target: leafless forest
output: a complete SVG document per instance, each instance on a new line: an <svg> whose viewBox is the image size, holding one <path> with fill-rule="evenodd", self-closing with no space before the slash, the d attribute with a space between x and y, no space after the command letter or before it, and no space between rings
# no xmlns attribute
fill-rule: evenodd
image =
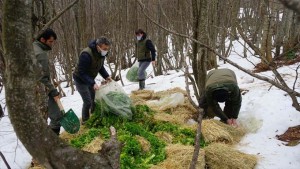
<svg viewBox="0 0 300 169"><path fill-rule="evenodd" d="M284 79L277 70L281 62L297 59L299 52L300 25L299 18L299 1L269 0L54 0L10 1L0 0L1 9L0 14L0 93L5 83L8 94L7 104L22 102L13 96L24 96L24 100L33 100L31 95L33 82L17 84L22 78L33 79L33 73L28 65L32 56L31 42L37 36L39 32L47 27L51 27L56 31L58 38L51 54L51 67L54 81L62 88L61 83L63 78L73 90L72 71L77 61L80 51L87 46L89 40L102 36L107 36L113 43L107 63L112 73L113 78L120 78L120 70L131 66L135 49L135 38L134 31L138 28L144 29L157 48L158 64L155 70L155 75L161 75L170 70L185 71L187 85L193 84L196 97L201 96L207 70L217 67L217 59L221 59L257 78L263 80L284 91L291 97L293 106L300 112L300 107L297 99L300 95L294 88L287 85ZM69 168L80 163L90 162L92 167L96 165L109 168L106 160L102 154L98 155L101 160L92 162L88 159L96 158L95 155L79 152L66 146L48 132L42 124L26 124L33 129L30 135L46 138L53 140L50 144L44 140L37 139L33 141L26 137L27 132L22 129L24 121L35 121L33 117L29 120L16 112L32 110L31 115L35 114L34 104L32 103L21 109L17 106L11 108L11 119L23 143L33 156L39 157L45 166L52 168L56 166L65 166ZM238 41L244 44L244 53L237 53L243 58L247 59L248 50L253 51L252 55L261 59L261 63L257 65L257 71L271 70L276 78L263 77L257 74L252 70L247 70L226 58L232 53L232 41ZM63 149L83 160L75 162L71 159L67 159L54 154L58 149ZM60 64L63 77L59 77L55 70L54 64ZM29 93L17 94L12 86L24 89ZM185 65L192 65L193 72L188 72ZM33 149L37 149L35 142L39 142L39 152ZM60 157L64 159L56 162L50 162ZM16 49L16 42L22 47ZM35 128L43 130L42 135ZM47 151L51 153L43 154Z"/></svg>

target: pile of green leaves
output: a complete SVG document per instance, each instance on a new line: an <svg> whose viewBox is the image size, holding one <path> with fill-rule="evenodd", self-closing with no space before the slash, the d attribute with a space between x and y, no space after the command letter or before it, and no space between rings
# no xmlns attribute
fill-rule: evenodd
<svg viewBox="0 0 300 169"><path fill-rule="evenodd" d="M130 121L115 115L115 114L104 112L99 112L101 109L100 104L97 104L95 110L93 114L86 124L92 130L99 132L102 138L107 139L110 137L109 131L109 127L113 126L117 129L118 135L118 140L124 143L121 154L121 169L130 169L134 168L143 169L150 168L151 165L156 164L166 159L166 154L165 149L166 143L155 136L155 132L162 131L170 133L174 136L173 143L180 143L188 145L193 145L194 143L195 132L189 129L181 128L180 126L167 122L155 121L153 118L154 113L148 106L144 105L138 105L132 108L133 113L133 117ZM71 141L71 144L76 147L80 148L87 144L89 140L84 134L78 137ZM145 138L149 142L151 146L150 150L146 152L142 150L142 146L135 136L137 135ZM78 142L82 141L81 144ZM88 135L92 133L86 134Z"/></svg>

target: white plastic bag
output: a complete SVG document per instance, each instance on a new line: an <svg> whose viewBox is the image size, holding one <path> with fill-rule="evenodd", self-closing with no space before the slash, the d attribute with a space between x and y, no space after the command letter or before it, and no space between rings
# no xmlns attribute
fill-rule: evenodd
<svg viewBox="0 0 300 169"><path fill-rule="evenodd" d="M108 93L112 91L123 93L125 94L125 92L122 87L123 86L120 86L117 82L113 81L112 81L110 82L109 82L106 84L100 86L99 90L97 90L95 95L95 99L99 101Z"/></svg>
<svg viewBox="0 0 300 169"><path fill-rule="evenodd" d="M158 107L160 107L159 110L165 110L169 108L174 108L178 106L179 105L185 104L184 103L184 95L181 93L174 93L170 95L162 98L159 99L161 100L152 100L147 102L150 106L152 105Z"/></svg>
<svg viewBox="0 0 300 169"><path fill-rule="evenodd" d="M95 100L101 102L101 105L105 104L105 106L107 105L109 113L113 113L124 118L128 119L132 119L132 115L131 106L132 105L131 100L120 85L114 81L113 81L101 86L99 90L97 90L95 96ZM103 111L105 110L107 109L103 109Z"/></svg>

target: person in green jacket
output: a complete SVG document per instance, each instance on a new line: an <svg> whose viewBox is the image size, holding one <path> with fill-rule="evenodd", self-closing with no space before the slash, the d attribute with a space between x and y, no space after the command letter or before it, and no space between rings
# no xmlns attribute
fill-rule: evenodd
<svg viewBox="0 0 300 169"><path fill-rule="evenodd" d="M205 89L204 93L200 99L199 103L199 107L204 108L204 117L213 118L216 114L221 120L221 121L230 125L237 126L236 120L238 117L241 105L242 99L239 87L238 86L236 76L232 70L228 69L216 69L218 70L213 70L208 73L206 78ZM219 102L225 102L224 110L220 109Z"/></svg>
<svg viewBox="0 0 300 169"><path fill-rule="evenodd" d="M59 97L59 93L51 81L49 65L49 59L48 52L51 50L54 43L57 38L56 34L52 29L48 28L39 35L37 39L33 42L33 47L39 70L37 76L38 82L42 84L46 89L44 90L48 96L48 115L49 117L51 121L50 122L50 126L53 131L58 135L59 135L61 126L60 123L60 119L62 118L62 114L56 102L56 101L60 99ZM48 117L44 117L44 118L48 118Z"/></svg>
<svg viewBox="0 0 300 169"><path fill-rule="evenodd" d="M141 29L139 29L135 31L136 39L137 39L136 50L135 56L137 57L139 63L138 74L139 86L139 90L143 90L145 87L145 82L146 78L145 75L145 71L150 64L151 62L154 67L156 63L155 59L156 57L156 50L151 40L147 38L147 34Z"/></svg>

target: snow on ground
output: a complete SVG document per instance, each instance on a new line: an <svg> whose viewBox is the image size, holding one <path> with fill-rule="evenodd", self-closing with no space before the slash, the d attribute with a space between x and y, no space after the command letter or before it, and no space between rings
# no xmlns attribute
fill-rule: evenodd
<svg viewBox="0 0 300 169"><path fill-rule="evenodd" d="M285 143L276 139L276 135L284 134L288 127L299 125L300 119L300 113L293 108L291 100L284 92L267 83L254 78L235 68L230 65L220 62L220 67L229 68L235 71L237 76L240 88L250 90L243 96L243 100L238 122L247 128L248 133L235 148L245 153L257 155L259 159L256 169L300 169L300 145L292 147L284 146ZM0 122L0 150L4 155L12 169L25 169L30 165L31 157L22 144L17 138L10 123L8 116L4 116ZM170 71L165 75L147 79L146 84L146 89L157 91L178 87L185 89L185 84L183 72ZM67 97L62 98L62 102L66 109L72 108L79 117L81 117L81 110L82 102L78 93L71 95L70 89L64 87ZM281 68L279 70L284 76L290 86L294 85L295 74L295 69L299 63L298 64ZM123 71L122 75L124 82L124 89L129 95L132 90L138 90L138 83L128 82L125 77L127 71ZM244 59L236 55L231 55L230 59L243 66L252 69L254 66ZM5 169L6 167L2 159L0 159L0 168ZM272 78L271 72L265 72L262 74ZM299 92L300 83L296 82L296 88ZM255 58L251 58L253 63L257 63L259 61ZM150 74L152 66L146 71ZM3 94L0 94L0 100L3 100Z"/></svg>

